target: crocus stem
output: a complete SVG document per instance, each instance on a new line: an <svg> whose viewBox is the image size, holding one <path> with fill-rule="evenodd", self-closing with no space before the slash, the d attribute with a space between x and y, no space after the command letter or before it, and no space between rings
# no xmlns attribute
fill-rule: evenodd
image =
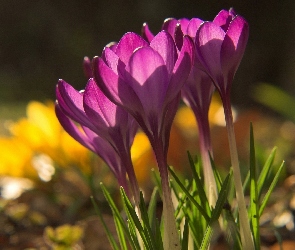
<svg viewBox="0 0 295 250"><path fill-rule="evenodd" d="M139 208L140 196L140 191L139 187L135 173L132 162L131 157L130 155L126 155L128 156L124 157L124 161L126 165L126 171L128 175L131 188L132 193L134 198L135 205Z"/></svg>
<svg viewBox="0 0 295 250"><path fill-rule="evenodd" d="M201 157L203 166L204 176L205 188L207 193L209 204L210 206L215 207L215 206L217 199L217 187L213 172L209 155L209 152L212 156L212 149L210 135L210 130L209 126L208 115L207 117L203 117L197 118L197 120L199 131L199 141Z"/></svg>
<svg viewBox="0 0 295 250"><path fill-rule="evenodd" d="M223 102L226 125L228 133L229 146L232 165L233 171L234 182L236 191L236 195L238 206L239 214L240 228L241 238L243 249L251 250L254 249L254 244L251 232L250 227L243 190L242 185L241 175L239 165L238 155L235 137L234 129L232 112L231 108L230 97L228 96L222 99Z"/></svg>
<svg viewBox="0 0 295 250"><path fill-rule="evenodd" d="M154 149L159 169L161 180L163 196L163 211L164 229L163 242L164 246L164 250L180 250L180 243L178 234L176 226L176 222L174 214L174 208L171 195L171 190L169 184L168 169L166 157L163 151L163 147L160 145L154 145Z"/></svg>

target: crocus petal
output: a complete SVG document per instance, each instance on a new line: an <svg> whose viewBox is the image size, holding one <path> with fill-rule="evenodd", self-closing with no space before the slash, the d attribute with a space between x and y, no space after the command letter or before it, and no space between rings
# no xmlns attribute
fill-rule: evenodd
<svg viewBox="0 0 295 250"><path fill-rule="evenodd" d="M163 59L160 54L150 47L144 47L135 51L126 67L126 71L130 74L126 74L126 80L135 92L141 101L142 105L147 113L156 111L158 113L162 106L165 98L166 92L169 82L168 72Z"/></svg>
<svg viewBox="0 0 295 250"><path fill-rule="evenodd" d="M117 43L116 42L112 42L108 44L104 47L104 48L102 52L101 58L105 61L106 61L105 58L105 49L107 48L113 51L114 52L115 52L117 45Z"/></svg>
<svg viewBox="0 0 295 250"><path fill-rule="evenodd" d="M190 37L186 36L185 36L183 41L183 45L179 54L178 58L176 62L173 70L173 74L171 76L169 87L167 91L166 99L165 102L168 103L179 93L189 74L191 70L193 59L195 54L194 49L193 42Z"/></svg>
<svg viewBox="0 0 295 250"><path fill-rule="evenodd" d="M210 76L215 82L219 82L222 77L221 60L220 56L222 43L224 39L225 33L221 27L217 25L212 22L204 22L200 27L197 33L196 38L196 54L197 58L203 65L205 69Z"/></svg>
<svg viewBox="0 0 295 250"><path fill-rule="evenodd" d="M153 33L151 32L149 28L147 23L144 23L142 29L142 36L146 41L151 42L154 37Z"/></svg>
<svg viewBox="0 0 295 250"><path fill-rule="evenodd" d="M181 95L180 91L176 96L169 104L167 107L166 112L164 115L163 122L163 128L164 134L162 135L163 139L162 139L164 144L165 154L167 155L168 150L169 146L170 133L172 124L175 116L178 109L179 104Z"/></svg>
<svg viewBox="0 0 295 250"><path fill-rule="evenodd" d="M140 113L143 111L141 103L133 89L122 79L109 68L101 58L95 57L93 60L94 74L96 82L99 87L110 100L118 105L123 107L130 111L133 115L136 111Z"/></svg>
<svg viewBox="0 0 295 250"><path fill-rule="evenodd" d="M93 77L92 69L91 65L91 61L86 55L83 60L83 68L84 74L87 78L88 79L92 77Z"/></svg>
<svg viewBox="0 0 295 250"><path fill-rule="evenodd" d="M224 39L221 50L221 63L223 72L225 76L227 76L229 82L231 82L238 67L243 56L246 46L248 38L249 32L249 28L247 22L241 17L237 15L230 24L227 32Z"/></svg>
<svg viewBox="0 0 295 250"><path fill-rule="evenodd" d="M177 19L173 18L169 18L165 19L161 29L167 31L174 39L175 29L175 28L179 21Z"/></svg>
<svg viewBox="0 0 295 250"><path fill-rule="evenodd" d="M116 177L121 170L120 167L122 165L119 159L119 157L117 153L110 143L108 141L94 133L94 132L86 127L82 127L86 135L92 143L93 148L95 153L105 161L115 175Z"/></svg>
<svg viewBox="0 0 295 250"><path fill-rule="evenodd" d="M185 103L192 108L195 114L198 114L198 116L202 116L203 114L207 115L211 100L212 95L215 89L214 85L211 79L205 72L194 66L191 71L186 83L184 85L182 89L182 97Z"/></svg>
<svg viewBox="0 0 295 250"><path fill-rule="evenodd" d="M181 29L184 35L185 34L186 36L187 32L187 28L190 22L190 20L186 18L182 18L178 20L181 27Z"/></svg>
<svg viewBox="0 0 295 250"><path fill-rule="evenodd" d="M95 150L93 146L91 145L91 141L80 131L73 121L68 118L62 111L58 104L57 105L56 103L55 108L56 115L60 123L67 133L71 135L74 139L87 148L94 152L95 152Z"/></svg>
<svg viewBox="0 0 295 250"><path fill-rule="evenodd" d="M56 94L59 105L63 112L75 121L94 130L95 130L94 126L90 123L84 111L83 104L83 94L76 90L70 85L64 81L63 80L59 80L57 86Z"/></svg>
<svg viewBox="0 0 295 250"><path fill-rule="evenodd" d="M112 69L114 73L118 74L118 64L119 58L117 54L115 54L115 52L108 47L105 47L103 51L104 59L105 63Z"/></svg>
<svg viewBox="0 0 295 250"><path fill-rule="evenodd" d="M151 42L150 45L153 49L157 51L162 57L167 67L169 75L170 74L171 74L173 70L177 57L177 52L174 41L170 34L165 31L161 31L163 32L158 33Z"/></svg>
<svg viewBox="0 0 295 250"><path fill-rule="evenodd" d="M116 53L119 57L122 62L124 62L125 66L128 62L130 57L133 53L135 49L142 47L148 46L149 45L147 41L137 34L136 33L128 32L122 37L118 44L116 49Z"/></svg>
<svg viewBox="0 0 295 250"><path fill-rule="evenodd" d="M221 10L216 16L213 21L215 24L219 26L226 32L228 28L230 23L234 17L229 11L225 10Z"/></svg>
<svg viewBox="0 0 295 250"><path fill-rule="evenodd" d="M192 18L189 23L187 27L187 29L185 33L183 33L189 36L194 39L196 36L197 30L198 30L200 26L204 21L198 18Z"/></svg>
<svg viewBox="0 0 295 250"><path fill-rule="evenodd" d="M96 84L92 77L88 82L85 89L83 101L84 103L84 108L85 112L89 119L97 128L101 128L101 130L105 130L109 127L114 127L116 124L116 108L117 106L113 103L104 95Z"/></svg>

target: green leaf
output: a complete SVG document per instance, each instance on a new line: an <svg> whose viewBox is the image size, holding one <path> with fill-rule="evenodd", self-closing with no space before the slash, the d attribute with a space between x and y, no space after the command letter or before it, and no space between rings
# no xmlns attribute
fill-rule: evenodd
<svg viewBox="0 0 295 250"><path fill-rule="evenodd" d="M155 249L154 243L155 243L152 239L151 234L151 230L149 225L149 221L146 209L143 207L145 206L142 194L141 192L140 211L142 212L141 216L142 220L142 225L141 223L135 210L135 209L125 193L123 188L120 188L121 194L122 199L124 204L125 210L129 219L130 223L134 224L137 229L146 248L147 249Z"/></svg>
<svg viewBox="0 0 295 250"><path fill-rule="evenodd" d="M130 235L132 240L134 250L135 249L141 250L141 248L139 242L138 236L135 225L128 219L127 221Z"/></svg>
<svg viewBox="0 0 295 250"><path fill-rule="evenodd" d="M186 216L185 218L183 231L182 240L182 245L181 249L184 250L188 250L189 233L189 226L188 219Z"/></svg>
<svg viewBox="0 0 295 250"><path fill-rule="evenodd" d="M261 216L264 210L269 199L271 194L275 187L279 179L281 173L283 169L284 165L285 162L283 161L278 170L270 186L261 203L259 211L259 216Z"/></svg>
<svg viewBox="0 0 295 250"><path fill-rule="evenodd" d="M246 189L248 186L250 182L250 172L249 170L244 181L243 186L243 191L245 194Z"/></svg>
<svg viewBox="0 0 295 250"><path fill-rule="evenodd" d="M225 202L226 203L230 185L230 181L232 174L232 170L227 176L222 185L215 207L212 212L212 215L207 228L201 245L200 250L207 250L209 246L211 239L213 231L213 225L219 218L222 211L224 207Z"/></svg>
<svg viewBox="0 0 295 250"><path fill-rule="evenodd" d="M114 220L117 232L117 233L121 247L121 249L126 250L128 250L126 240L124 235L124 231L122 226L121 223L120 218L119 218L115 216L114 215ZM128 235L129 239L131 238L129 232Z"/></svg>
<svg viewBox="0 0 295 250"><path fill-rule="evenodd" d="M207 222L211 221L210 220L210 215L207 214L206 210L204 210L202 206L197 203L194 198L194 197L191 196L189 190L186 189L184 185L183 185L179 179L170 167L169 166L169 170L171 174L179 186L189 199L198 209L202 215L203 215Z"/></svg>
<svg viewBox="0 0 295 250"><path fill-rule="evenodd" d="M210 218L211 214L211 209L210 209L208 200L203 186L204 186L202 182L201 183L201 179L196 170L195 171L194 163L191 156L189 152L188 153L188 159L189 157L190 166L192 170L194 179L198 190L201 203L201 204L206 210L209 215Z"/></svg>
<svg viewBox="0 0 295 250"><path fill-rule="evenodd" d="M221 176L220 176L218 171L217 170L214 160L211 154L210 155L209 153L210 161L214 175L215 178L218 191L218 193L221 189L222 183Z"/></svg>
<svg viewBox="0 0 295 250"><path fill-rule="evenodd" d="M259 223L259 203L258 192L256 176L256 166L255 149L254 140L253 127L251 122L250 127L250 211L251 215L252 235L253 233L255 247L257 250L260 249L260 242Z"/></svg>
<svg viewBox="0 0 295 250"><path fill-rule="evenodd" d="M113 250L119 250L119 248L112 234L106 224L104 220L100 210L96 202L95 201L93 196L90 197L90 198L96 212L96 213L99 217L106 233L109 241L111 245Z"/></svg>
<svg viewBox="0 0 295 250"><path fill-rule="evenodd" d="M158 171L157 171L154 169L150 170L152 171L152 175L156 185L158 187L160 196L162 195L162 190L161 181Z"/></svg>
<svg viewBox="0 0 295 250"><path fill-rule="evenodd" d="M153 191L149 202L148 211L147 210L149 221L149 225L152 227L150 228L154 228L156 219L156 215L157 201L157 196L159 195L159 191L158 187L155 187Z"/></svg>
<svg viewBox="0 0 295 250"><path fill-rule="evenodd" d="M271 153L265 163L259 176L257 186L258 184L258 196L260 199L263 190L265 186L266 182L267 184L266 180L271 168L276 154L277 147L274 147L271 152Z"/></svg>
<svg viewBox="0 0 295 250"><path fill-rule="evenodd" d="M107 201L111 208L113 215L117 232L119 238L120 246L121 244L121 249L125 250L126 249L127 250L127 246L126 241L124 235L127 237L130 242L131 242L131 238L129 232L129 231L121 215L112 198L110 194L104 186L102 182L101 184L100 182L101 188Z"/></svg>

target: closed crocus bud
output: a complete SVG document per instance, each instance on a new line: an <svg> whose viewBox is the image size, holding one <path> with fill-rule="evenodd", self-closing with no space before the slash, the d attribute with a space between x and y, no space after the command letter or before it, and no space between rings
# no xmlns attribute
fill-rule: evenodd
<svg viewBox="0 0 295 250"><path fill-rule="evenodd" d="M232 10L231 12L221 11L216 17L213 22L204 22L197 31L195 40L197 60L199 61L202 68L211 78L220 94L222 99L229 95L234 76L242 58L245 50L248 38L249 30L248 24L245 19L238 15L234 15Z"/></svg>
<svg viewBox="0 0 295 250"><path fill-rule="evenodd" d="M58 82L56 90L57 103L56 104L56 114L61 124L71 136L83 145L99 155L109 166L119 181L119 185L122 185L128 193L126 182L126 171L128 175L134 197L138 200L139 194L139 190L132 165L130 151L138 126L135 120L125 111L110 101L101 91L95 83L94 79L90 78L86 86L85 91L77 91L69 84L62 80ZM77 123L81 126L82 130L77 127Z"/></svg>

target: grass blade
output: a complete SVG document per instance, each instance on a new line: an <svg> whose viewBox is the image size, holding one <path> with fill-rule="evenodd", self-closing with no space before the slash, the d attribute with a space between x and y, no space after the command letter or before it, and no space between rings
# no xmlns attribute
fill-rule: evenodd
<svg viewBox="0 0 295 250"><path fill-rule="evenodd" d="M189 218L185 217L185 222L183 230L182 240L182 244L181 249L184 250L188 250L189 233L189 226L188 219Z"/></svg>
<svg viewBox="0 0 295 250"><path fill-rule="evenodd" d="M262 201L260 205L259 214L259 216L261 216L269 199L271 194L275 187L279 179L281 173L283 169L285 162L283 161L278 170L269 188Z"/></svg>
<svg viewBox="0 0 295 250"><path fill-rule="evenodd" d="M179 186L189 199L198 209L203 216L204 216L205 220L209 223L210 219L210 215L208 215L205 209L195 201L194 197L191 196L189 192L181 182L179 179L170 167L169 166L169 170L171 174Z"/></svg>
<svg viewBox="0 0 295 250"><path fill-rule="evenodd" d="M211 239L211 238L213 231L213 225L218 219L223 209L225 203L226 203L230 185L230 181L232 174L232 170L227 176L222 185L215 208L213 209L211 218L209 224L207 228L201 245L200 250L207 250L209 246Z"/></svg>
<svg viewBox="0 0 295 250"><path fill-rule="evenodd" d="M274 147L271 152L271 153L265 163L263 167L259 177L258 180L258 197L260 198L264 187L267 182L266 181L267 177L269 173L275 157L277 149L277 147Z"/></svg>
<svg viewBox="0 0 295 250"><path fill-rule="evenodd" d="M104 220L100 210L96 202L95 201L93 196L90 197L90 198L93 205L96 213L99 217L103 226L109 241L111 245L113 250L119 250L119 248L112 234L109 230L109 229L106 224Z"/></svg>
<svg viewBox="0 0 295 250"><path fill-rule="evenodd" d="M121 247L121 249L127 250L127 246L126 241L124 235L127 237L128 237L129 242L132 242L129 232L129 231L121 215L112 198L110 194L102 183L100 184L101 188L106 199L111 208L114 218L115 224L119 239Z"/></svg>
<svg viewBox="0 0 295 250"><path fill-rule="evenodd" d="M250 211L251 217L252 235L253 233L255 247L257 250L260 249L260 242L259 223L259 202L257 185L256 174L256 166L255 149L254 140L253 127L251 122L250 127Z"/></svg>

